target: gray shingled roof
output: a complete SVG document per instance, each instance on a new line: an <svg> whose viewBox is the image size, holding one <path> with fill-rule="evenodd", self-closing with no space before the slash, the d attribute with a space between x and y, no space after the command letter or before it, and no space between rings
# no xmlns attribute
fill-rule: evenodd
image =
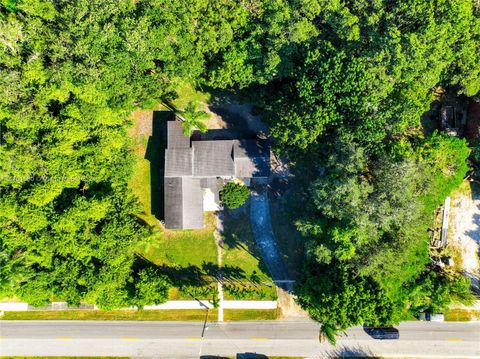
<svg viewBox="0 0 480 359"><path fill-rule="evenodd" d="M192 176L193 172L192 149L190 148L176 148L170 149L171 148L165 150L165 177L173 177L188 176Z"/></svg>
<svg viewBox="0 0 480 359"><path fill-rule="evenodd" d="M200 185L200 179L196 178L191 178L183 177L183 228L195 229L196 228L201 228L204 226L203 215L203 192Z"/></svg>
<svg viewBox="0 0 480 359"><path fill-rule="evenodd" d="M176 119L175 121L167 121L167 148L171 149L176 148L190 148L190 138L183 135L182 128L182 124L181 120Z"/></svg>
<svg viewBox="0 0 480 359"><path fill-rule="evenodd" d="M269 157L269 148L267 140L251 140L234 140L234 158L263 157Z"/></svg>
<svg viewBox="0 0 480 359"><path fill-rule="evenodd" d="M193 153L193 175L199 177L210 177L231 176L235 176L235 168L232 155L233 145L233 140L219 140L215 141L192 141Z"/></svg>
<svg viewBox="0 0 480 359"><path fill-rule="evenodd" d="M267 141L255 140L235 140L233 152L234 153L235 175L237 177L268 177L270 170L269 146Z"/></svg>
<svg viewBox="0 0 480 359"><path fill-rule="evenodd" d="M227 140L193 141L182 135L181 121L177 120L167 122L167 148L165 152L165 181L164 185L165 209L165 227L173 229L191 229L203 227L203 188L212 188L218 201L218 190L215 178L231 176L242 177L265 177L269 175L269 159L270 153L267 141L253 140Z"/></svg>
<svg viewBox="0 0 480 359"><path fill-rule="evenodd" d="M174 177L172 178L165 178L165 189L164 193L165 201L165 227L171 229L183 229L187 228L191 229L203 227L203 193L200 186L200 179L185 177Z"/></svg>

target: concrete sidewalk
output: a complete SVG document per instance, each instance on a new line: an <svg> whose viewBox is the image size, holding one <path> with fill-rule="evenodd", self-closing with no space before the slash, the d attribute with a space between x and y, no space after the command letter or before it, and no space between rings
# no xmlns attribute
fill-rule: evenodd
<svg viewBox="0 0 480 359"><path fill-rule="evenodd" d="M23 302L8 302L4 303L0 303L0 311L18 311L41 310L96 310L99 308L94 305L83 304L82 306L78 307L67 306L69 305L65 302L54 302L47 306L38 308L33 307ZM143 308L145 310L157 310L180 309L198 309L213 308L213 306L210 302L205 300L201 301L193 300L176 300L174 301L168 301L160 305L150 305ZM277 301L253 301L245 300L241 301L233 300L223 301L223 307L229 309L277 309ZM121 308L124 309L136 309L136 307L131 307L129 308Z"/></svg>

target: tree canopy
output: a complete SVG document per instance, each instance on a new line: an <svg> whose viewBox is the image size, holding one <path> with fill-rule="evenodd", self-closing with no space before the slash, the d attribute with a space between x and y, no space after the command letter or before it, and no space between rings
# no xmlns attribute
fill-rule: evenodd
<svg viewBox="0 0 480 359"><path fill-rule="evenodd" d="M307 179L305 209L296 220L306 242L306 273L298 288L299 302L331 332L360 322L383 323L399 321L407 310L445 303L450 293L466 294L464 281L430 270L428 254L428 230L435 207L458 185L466 173L469 150L464 140L420 131L420 118L433 101L436 88L452 87L465 96L480 96L480 10L475 0L340 1L314 0L169 1L163 0L0 0L0 295L17 296L37 306L54 299L76 304L83 300L108 308L164 302L170 283L153 269L138 269L134 249L151 231L138 217L140 209L127 184L135 162L127 130L131 111L174 98L176 79L215 90L226 89L249 98L267 119L275 148L291 156ZM200 113L190 105L185 132L203 128Z"/></svg>

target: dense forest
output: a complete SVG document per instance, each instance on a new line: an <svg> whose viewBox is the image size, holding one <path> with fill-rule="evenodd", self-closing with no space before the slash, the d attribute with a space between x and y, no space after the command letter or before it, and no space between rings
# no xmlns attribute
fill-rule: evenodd
<svg viewBox="0 0 480 359"><path fill-rule="evenodd" d="M361 322L390 324L419 309L442 307L451 300L469 297L464 277L447 276L429 266L428 233L434 210L463 179L468 169L466 160L470 151L465 140L422 131L420 117L428 110L438 88L453 87L468 97L480 96L480 7L476 0L181 0L0 0L0 292L41 306L53 298L75 304L83 300L107 308L163 302L169 282L153 269L135 267L134 247L150 230L136 218L140 206L127 185L134 164L127 132L129 115L135 108L147 108L174 97L176 79L207 88L250 94L269 125L275 148L302 169L307 183L304 193L306 208L295 221L306 242L305 274L297 289L299 303L324 325L327 336Z"/></svg>

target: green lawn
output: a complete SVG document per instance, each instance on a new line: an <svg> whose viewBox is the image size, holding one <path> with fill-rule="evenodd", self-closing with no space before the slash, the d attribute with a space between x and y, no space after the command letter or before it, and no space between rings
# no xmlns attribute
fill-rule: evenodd
<svg viewBox="0 0 480 359"><path fill-rule="evenodd" d="M444 314L445 316L445 321L465 321L480 320L480 310L476 310L456 309L447 309Z"/></svg>
<svg viewBox="0 0 480 359"><path fill-rule="evenodd" d="M222 270L224 278L227 282L224 286L224 291L225 299L237 299L264 300L276 299L276 289L269 274L262 261L252 233L247 207L244 211L228 211L224 212L224 240L222 262L223 268Z"/></svg>
<svg viewBox="0 0 480 359"><path fill-rule="evenodd" d="M138 248L138 252L145 258L158 265L177 266L185 267L190 266L195 266L200 268L206 264L217 265L217 250L213 234L215 227L215 217L213 213L205 213L205 220L206 225L204 229L196 230L163 230L161 235L155 236L146 241Z"/></svg>
<svg viewBox="0 0 480 359"><path fill-rule="evenodd" d="M157 320L162 321L203 321L207 312L203 309L190 309L188 310L147 310L143 311L131 310L114 310L110 311L94 310L37 311L32 311L6 312L1 320L128 320L151 321ZM210 310L209 316L209 320L217 320L217 310Z"/></svg>
<svg viewBox="0 0 480 359"><path fill-rule="evenodd" d="M133 127L129 130L129 134L132 139L132 144L136 158L136 164L129 186L138 198L143 208L142 219L157 231L161 231L162 227L159 221L162 217L163 213L163 191L161 179L163 175L164 159L164 123L173 115L159 105L157 111L141 110L135 111L132 116Z"/></svg>
<svg viewBox="0 0 480 359"><path fill-rule="evenodd" d="M205 218L206 225L204 229L196 230L170 230L164 229L159 233L146 240L137 248L137 252L140 256L162 268L172 279L175 287L169 291L169 300L188 299L212 299L216 292L215 276L218 270L217 249L213 234L215 227L215 217L213 213L206 213Z"/></svg>
<svg viewBox="0 0 480 359"><path fill-rule="evenodd" d="M277 309L269 309L257 310L251 309L247 310L241 309L224 309L224 321L237 321L260 320L275 320L280 318L280 311Z"/></svg>
<svg viewBox="0 0 480 359"><path fill-rule="evenodd" d="M96 310L35 311L6 312L1 320L115 320L162 321L205 321L206 312L204 309L190 309L186 310L114 310L110 311ZM224 320L229 321L258 320L276 320L279 316L278 310L224 309ZM216 309L210 309L208 317L209 322L218 320L218 314Z"/></svg>
<svg viewBox="0 0 480 359"><path fill-rule="evenodd" d="M178 97L171 101L171 105L177 109L182 110L186 107L188 103L192 101L198 104L200 110L204 110L208 103L211 97L210 94L202 92L196 89L191 85L181 80L176 82L175 91Z"/></svg>

